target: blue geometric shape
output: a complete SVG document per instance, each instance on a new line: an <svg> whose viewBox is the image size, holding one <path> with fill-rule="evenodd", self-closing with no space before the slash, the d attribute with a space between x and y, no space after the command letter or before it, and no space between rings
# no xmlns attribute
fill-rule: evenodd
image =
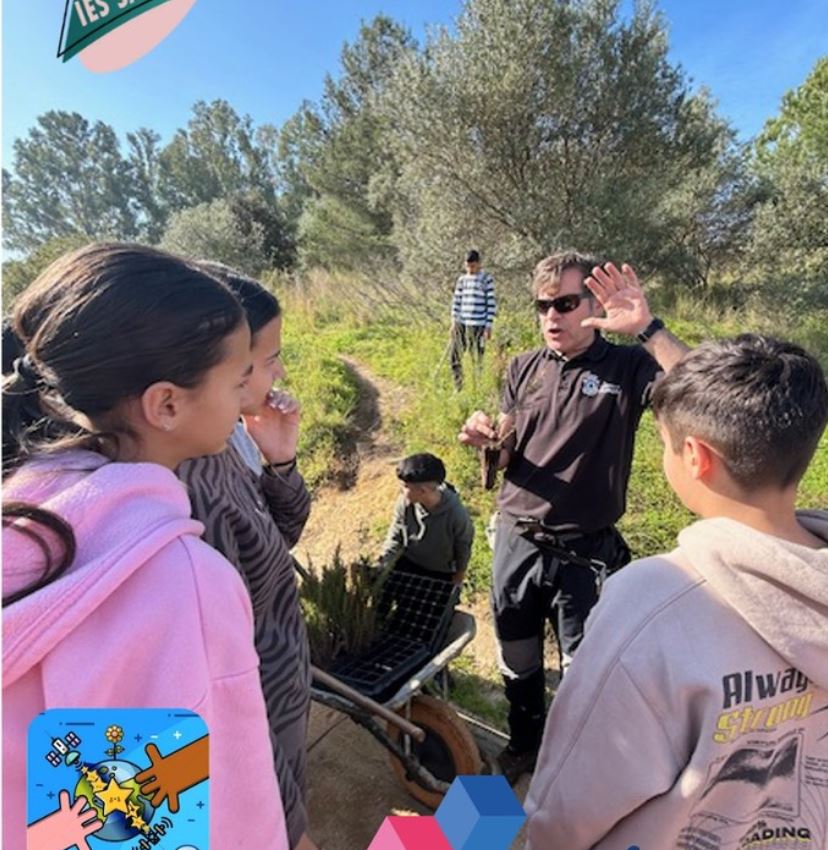
<svg viewBox="0 0 828 850"><path fill-rule="evenodd" d="M525 820L525 814L511 787L502 775L489 776L460 776L455 779L435 814L436 819L454 850L507 850Z"/></svg>

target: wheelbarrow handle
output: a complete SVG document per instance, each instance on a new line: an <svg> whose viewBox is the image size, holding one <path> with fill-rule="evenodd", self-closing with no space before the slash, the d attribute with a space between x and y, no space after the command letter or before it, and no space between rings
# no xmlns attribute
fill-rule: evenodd
<svg viewBox="0 0 828 850"><path fill-rule="evenodd" d="M312 665L311 668L313 677L315 681L353 702L359 706L395 725L404 733L420 743L424 742L426 735L424 730L392 711L342 682L333 676L317 667Z"/></svg>

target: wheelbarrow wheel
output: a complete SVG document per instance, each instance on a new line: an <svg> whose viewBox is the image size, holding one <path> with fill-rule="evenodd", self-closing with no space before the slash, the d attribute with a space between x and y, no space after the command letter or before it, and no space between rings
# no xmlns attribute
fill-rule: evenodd
<svg viewBox="0 0 828 850"><path fill-rule="evenodd" d="M413 698L410 708L410 721L425 730L426 738L422 743L410 740L412 754L438 779L450 784L457 775L479 774L482 768L482 762L477 745L465 723L447 703L432 696L418 695ZM402 763L391 753L391 762L394 773L412 797L432 809L437 809L442 799L442 794L424 789L412 778L408 776ZM396 725L388 724L389 736L402 745L403 734Z"/></svg>

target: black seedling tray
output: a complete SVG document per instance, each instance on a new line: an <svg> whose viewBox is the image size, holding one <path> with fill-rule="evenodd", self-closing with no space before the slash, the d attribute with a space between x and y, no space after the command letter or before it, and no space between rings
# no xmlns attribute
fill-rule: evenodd
<svg viewBox="0 0 828 850"><path fill-rule="evenodd" d="M331 672L339 679L370 698L380 702L390 697L406 679L429 659L429 651L422 643L410 640L404 637L391 636L375 642L364 654L356 658L335 662Z"/></svg>
<svg viewBox="0 0 828 850"><path fill-rule="evenodd" d="M386 579L378 605L382 628L379 636L361 656L335 661L331 671L337 678L374 700L381 702L391 697L408 678L440 649L449 627L461 589L449 582L400 571L393 569Z"/></svg>

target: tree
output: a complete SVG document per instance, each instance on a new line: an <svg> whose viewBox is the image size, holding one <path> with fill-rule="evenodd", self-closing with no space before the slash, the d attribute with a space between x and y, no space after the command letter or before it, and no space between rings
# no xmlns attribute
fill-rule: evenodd
<svg viewBox="0 0 828 850"><path fill-rule="evenodd" d="M659 223L652 231L657 240L651 249L655 264L666 281L679 281L689 287L700 288L707 287L714 277L737 270L746 253L756 206L765 194L763 188L749 172L746 149L735 142L732 131L724 127L715 158L706 166L689 171L676 187L666 193L659 207Z"/></svg>
<svg viewBox="0 0 828 850"><path fill-rule="evenodd" d="M161 138L155 131L147 128L139 128L136 132L127 133L127 140L130 153L129 160L132 169L133 187L138 213L138 227L141 238L153 244L158 242L163 232L169 212L163 204L159 192L160 149L159 145Z"/></svg>
<svg viewBox="0 0 828 850"><path fill-rule="evenodd" d="M305 175L305 167L310 163L312 151L321 135L321 124L310 102L304 101L294 115L290 117L278 131L271 127L262 130L259 137L260 143L271 155L271 172L276 175L276 182L279 206L282 211L288 231L295 242L298 234L299 221L306 204L313 196L314 192Z"/></svg>
<svg viewBox="0 0 828 850"><path fill-rule="evenodd" d="M255 133L250 116L239 116L225 100L216 100L209 104L199 100L193 107L193 114L186 129L178 129L171 142L160 152L157 195L163 207L172 212L192 207L236 194L254 191L260 193L265 199L275 201L275 181L269 167L270 159L268 152L256 143Z"/></svg>
<svg viewBox="0 0 828 850"><path fill-rule="evenodd" d="M264 125L254 129L250 116L239 116L227 101L217 100L211 103L197 102L186 129L180 129L158 156L157 171L144 182L155 189L147 195L155 198L159 215L156 220L168 223L163 238L164 245L178 244L187 254L229 259L250 250L251 257L241 260L241 267L258 271L264 268L285 268L295 260L295 232L287 222L278 194L279 183L278 156L279 134L275 127ZM237 251L227 244L227 237L205 218L211 210L240 237L243 248Z"/></svg>
<svg viewBox="0 0 828 850"><path fill-rule="evenodd" d="M235 220L237 228L245 239L255 239L260 245L260 250L265 261L264 269L289 269L295 263L295 240L286 222L280 207L256 193L252 192L229 197L228 203Z"/></svg>
<svg viewBox="0 0 828 850"><path fill-rule="evenodd" d="M250 116L240 117L226 101L217 100L210 104L196 103L186 129L179 130L169 144L162 148L159 134L145 127L127 134L127 157L123 156L114 130L101 122L92 125L78 113L50 112L40 117L25 139L15 140L14 172L3 170L3 201L6 246L27 253L48 241L80 233L88 240L105 238L142 240L154 244L162 238L172 213L219 199L226 199L243 234L261 226L268 265L283 267L295 254L295 229L287 225L277 192L278 131L267 124L254 130Z"/></svg>
<svg viewBox="0 0 828 850"><path fill-rule="evenodd" d="M100 121L92 124L76 112L50 111L40 116L26 138L15 140L13 173L3 172L4 245L14 250L29 252L52 239L79 233L91 238L112 237L122 239L134 238L137 233L136 210L130 165L122 155L116 134L110 126Z"/></svg>
<svg viewBox="0 0 828 850"><path fill-rule="evenodd" d="M33 250L31 254L24 260L7 260L2 265L2 293L6 311L13 300L36 279L39 274L53 262L64 254L84 246L90 242L90 238L83 234L71 234L66 236L54 237Z"/></svg>
<svg viewBox="0 0 828 850"><path fill-rule="evenodd" d="M197 260L201 259L221 262L255 276L273 267L287 267L292 255L280 234L281 221L273 206L254 196L233 196L201 204L172 214L160 245L165 250Z"/></svg>
<svg viewBox="0 0 828 850"><path fill-rule="evenodd" d="M784 96L779 116L767 122L755 145L753 165L757 175L763 181L767 197L757 211L751 235L749 258L752 278L773 290L780 288L802 304L828 306L828 138L828 57L821 58L802 86Z"/></svg>
<svg viewBox="0 0 828 850"><path fill-rule="evenodd" d="M303 199L303 212L299 226L300 249L304 263L351 269L368 267L393 256L394 250L390 240L393 223L391 208L396 167L387 143L387 118L377 110L377 105L402 56L415 48L409 33L387 17L379 15L369 24L363 24L355 44L345 44L341 56L342 72L337 80L326 77L324 94L318 110L305 104L282 131L285 170L295 191L292 199Z"/></svg>
<svg viewBox="0 0 828 850"><path fill-rule="evenodd" d="M664 211L672 202L671 219L674 223L680 210L671 200L688 178L709 173L727 146L727 127L716 118L705 95L691 96L681 70L668 61L666 32L660 16L647 5L637 4L629 20L621 20L618 0L584 0L575 4L542 0L468 0L454 33L436 31L422 53L404 55L382 105L400 174L396 182L394 239L409 274L424 280L437 273L442 280L457 264L459 254L470 245L482 247L496 268L526 273L538 258L560 246L575 245L656 270L666 266Z"/></svg>
<svg viewBox="0 0 828 850"><path fill-rule="evenodd" d="M760 170L765 169L772 171L775 163L782 158L826 164L828 160L828 55L819 60L801 87L784 95L780 115L767 122L756 143L757 164Z"/></svg>

